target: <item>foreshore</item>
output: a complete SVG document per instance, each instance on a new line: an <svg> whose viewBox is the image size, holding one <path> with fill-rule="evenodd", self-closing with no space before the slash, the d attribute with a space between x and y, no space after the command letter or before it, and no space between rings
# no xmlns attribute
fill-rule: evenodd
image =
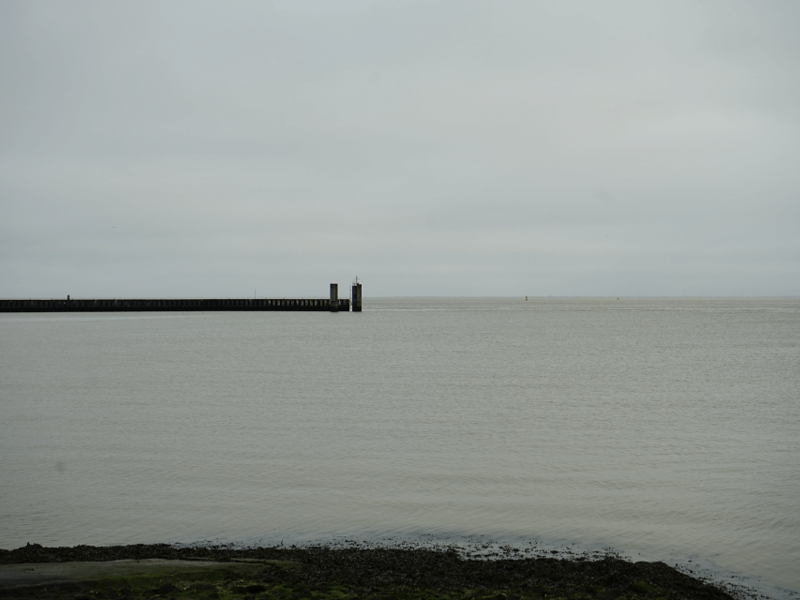
<svg viewBox="0 0 800 600"><path fill-rule="evenodd" d="M731 593L685 574L661 562L630 562L611 555L595 561L582 558L501 558L490 560L465 557L453 549L432 549L297 547L260 547L140 545L102 547L84 546L51 548L30 544L14 550L0 550L0 597L54 599L183 598L313 600L531 600L651 600L662 599L701 600L733 600Z"/></svg>

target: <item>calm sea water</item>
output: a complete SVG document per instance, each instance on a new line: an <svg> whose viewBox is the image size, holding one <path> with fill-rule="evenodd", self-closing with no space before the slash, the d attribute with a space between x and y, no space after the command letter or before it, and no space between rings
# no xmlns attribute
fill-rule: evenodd
<svg viewBox="0 0 800 600"><path fill-rule="evenodd" d="M474 536L520 542L578 543L587 548L611 548L636 558L701 562L792 590L800 589L800 299L369 299L363 313L200 313L0 315L0 546L13 549L28 542L55 545L221 540L265 543L384 538L409 539L426 534L457 542Z"/></svg>

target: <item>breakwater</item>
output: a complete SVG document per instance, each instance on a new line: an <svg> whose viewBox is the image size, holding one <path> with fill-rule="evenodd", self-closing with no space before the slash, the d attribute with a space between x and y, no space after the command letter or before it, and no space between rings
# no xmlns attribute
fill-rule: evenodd
<svg viewBox="0 0 800 600"><path fill-rule="evenodd" d="M289 311L331 311L331 303L329 299L69 299L27 299L23 300L0 300L0 312L92 312L115 311ZM349 311L351 303L349 299L338 299L335 311Z"/></svg>
<svg viewBox="0 0 800 600"><path fill-rule="evenodd" d="M338 284L331 284L330 298L305 299L282 298L276 299L256 298L168 299L74 299L69 296L65 299L0 299L0 313L26 312L114 312L137 311L325 311L334 312L361 311L361 283L355 283L352 287L352 298L338 298Z"/></svg>

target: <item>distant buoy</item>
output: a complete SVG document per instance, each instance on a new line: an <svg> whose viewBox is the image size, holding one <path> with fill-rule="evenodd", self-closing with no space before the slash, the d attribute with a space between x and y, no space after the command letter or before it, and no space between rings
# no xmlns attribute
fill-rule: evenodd
<svg viewBox="0 0 800 600"><path fill-rule="evenodd" d="M526 294L525 300L528 301L528 297Z"/></svg>

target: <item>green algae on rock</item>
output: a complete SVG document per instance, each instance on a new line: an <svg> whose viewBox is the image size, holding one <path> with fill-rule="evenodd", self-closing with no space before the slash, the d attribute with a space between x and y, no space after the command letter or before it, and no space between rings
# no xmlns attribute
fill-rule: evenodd
<svg viewBox="0 0 800 600"><path fill-rule="evenodd" d="M160 559L162 564L151 572L78 578L59 584L0 588L0 596L39 598L196 598L271 600L674 600L733 600L728 592L682 573L661 562L631 562L611 556L596 560L549 558L504 558L493 560L463 558L456 550L377 548L259 548L143 546L52 548L30 545L19 549L0 551L0 564L88 562Z"/></svg>

